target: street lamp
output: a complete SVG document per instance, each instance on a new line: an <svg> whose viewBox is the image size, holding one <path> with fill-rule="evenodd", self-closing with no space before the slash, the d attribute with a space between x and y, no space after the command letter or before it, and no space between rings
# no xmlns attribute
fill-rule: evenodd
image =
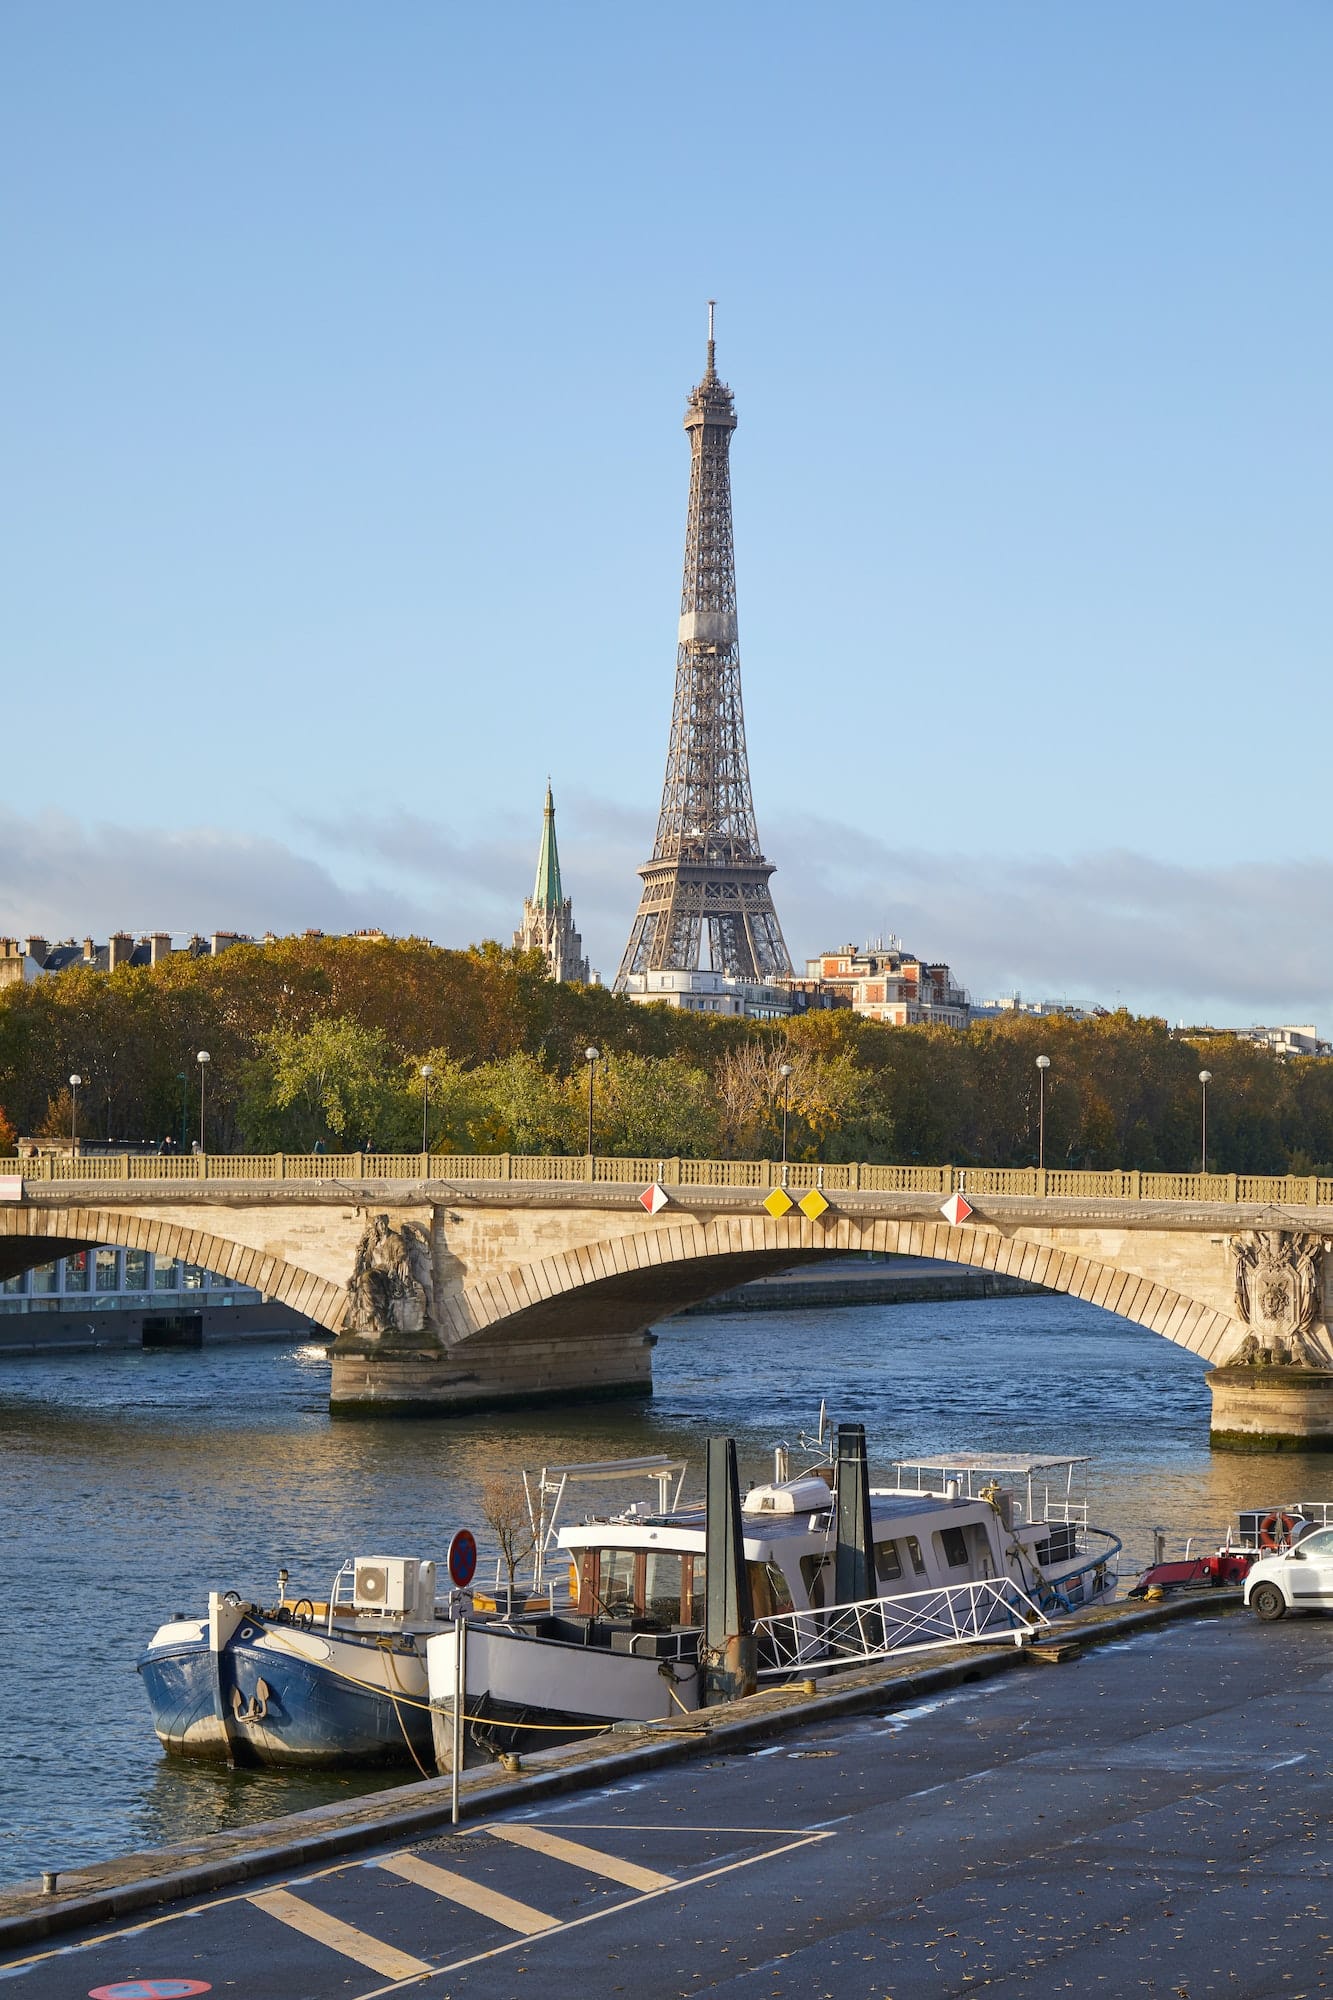
<svg viewBox="0 0 1333 2000"><path fill-rule="evenodd" d="M595 1047L589 1046L584 1049L584 1059L588 1066L587 1153L591 1161L593 1153L594 1127L594 1087L597 1062L600 1058L600 1051Z"/></svg>
<svg viewBox="0 0 1333 2000"><path fill-rule="evenodd" d="M421 1150L424 1157L427 1151L427 1126L430 1079L433 1074L433 1067L429 1064L423 1064L419 1070L423 1081L422 1136Z"/></svg>
<svg viewBox="0 0 1333 2000"><path fill-rule="evenodd" d="M1038 1166L1039 1170L1044 1169L1044 1102L1046 1073L1051 1065L1049 1057L1042 1055L1035 1060L1039 1075L1039 1155Z"/></svg>
<svg viewBox="0 0 1333 2000"><path fill-rule="evenodd" d="M782 1081L783 1094L782 1109L782 1128L781 1159L783 1171L783 1179L785 1183L788 1149L788 1129L789 1085L790 1077L794 1072L792 1064L779 1065L778 1074Z"/></svg>
<svg viewBox="0 0 1333 2000"><path fill-rule="evenodd" d="M71 1152L75 1152L77 1145L77 1091L83 1080L81 1074L75 1073L70 1076L71 1098Z"/></svg>
<svg viewBox="0 0 1333 2000"><path fill-rule="evenodd" d="M183 1155L186 1142L187 1103L187 1093L188 1077L186 1072L179 1072L176 1077L180 1085L179 1132L179 1149Z"/></svg>
<svg viewBox="0 0 1333 2000"><path fill-rule="evenodd" d="M197 1055L200 1078L200 1131L199 1150L202 1155L205 1150L205 1083L208 1065L211 1059L209 1052L201 1049Z"/></svg>
<svg viewBox="0 0 1333 2000"><path fill-rule="evenodd" d="M1207 1087L1212 1078L1212 1073L1206 1069L1199 1072L1199 1080L1201 1087L1201 1173L1207 1174Z"/></svg>

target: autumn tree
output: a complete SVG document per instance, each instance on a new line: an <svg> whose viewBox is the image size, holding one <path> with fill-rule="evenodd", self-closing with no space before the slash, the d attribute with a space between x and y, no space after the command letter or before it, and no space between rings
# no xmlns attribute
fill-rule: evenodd
<svg viewBox="0 0 1333 2000"><path fill-rule="evenodd" d="M496 1475L483 1480L479 1494L479 1511L495 1538L506 1576L511 1603L518 1567L536 1551L536 1532L523 1485L515 1479Z"/></svg>

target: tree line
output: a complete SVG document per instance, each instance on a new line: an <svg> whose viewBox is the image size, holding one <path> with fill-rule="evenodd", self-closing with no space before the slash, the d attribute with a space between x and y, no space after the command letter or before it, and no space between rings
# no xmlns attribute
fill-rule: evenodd
<svg viewBox="0 0 1333 2000"><path fill-rule="evenodd" d="M1038 1055L1046 1055L1045 1155L1048 1166L1192 1171L1201 1164L1201 1068L1208 1068L1208 1166L1237 1173L1333 1172L1333 1062L1284 1057L1236 1038L1174 1036L1163 1021L1117 1012L1086 1022L1010 1017L957 1030L879 1025L839 1008L766 1024L635 1005L603 989L551 983L540 958L491 945L455 952L416 941L292 938L197 959L175 954L153 968L81 969L0 991L0 1148L12 1151L17 1135L67 1136L74 1116L84 1139L187 1143L199 1136L200 1051L208 1050L204 1137L209 1150L419 1150L425 1109L428 1148L443 1152L583 1153L587 1143L589 1047L595 1048L594 1145L601 1154L768 1158L779 1152L785 1095L789 1154L794 1158L1026 1166L1038 1156ZM68 1078L81 1076L76 1109Z"/></svg>

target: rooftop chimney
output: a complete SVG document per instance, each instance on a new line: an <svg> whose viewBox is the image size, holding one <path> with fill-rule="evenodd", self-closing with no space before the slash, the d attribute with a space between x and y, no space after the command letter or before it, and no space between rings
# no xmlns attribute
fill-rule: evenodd
<svg viewBox="0 0 1333 2000"><path fill-rule="evenodd" d="M172 949L171 935L166 933L149 934L148 941L150 952L150 964L155 966L169 955Z"/></svg>
<svg viewBox="0 0 1333 2000"><path fill-rule="evenodd" d="M123 931L110 934L108 968L114 970L130 961L134 948L134 939L131 933Z"/></svg>

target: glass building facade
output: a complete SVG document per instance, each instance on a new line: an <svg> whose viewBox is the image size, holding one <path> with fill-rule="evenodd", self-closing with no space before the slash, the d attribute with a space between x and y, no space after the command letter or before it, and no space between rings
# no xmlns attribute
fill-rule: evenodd
<svg viewBox="0 0 1333 2000"><path fill-rule="evenodd" d="M160 1257L151 1252L107 1247L79 1251L0 1282L0 1314L80 1309L197 1310L203 1307L259 1304L264 1295L253 1288L241 1286L177 1258Z"/></svg>

